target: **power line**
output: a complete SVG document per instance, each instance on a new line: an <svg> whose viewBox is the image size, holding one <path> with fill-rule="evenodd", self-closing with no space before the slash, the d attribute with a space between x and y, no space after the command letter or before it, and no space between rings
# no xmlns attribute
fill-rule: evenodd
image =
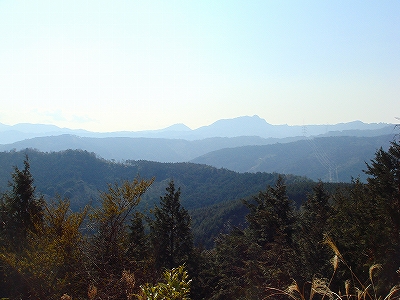
<svg viewBox="0 0 400 300"><path fill-rule="evenodd" d="M314 138L308 137L307 136L307 130L306 126L303 126L303 136L308 142L308 143L313 150L314 153L316 157L321 164L328 172L328 176L329 182L338 182L338 172L336 164L334 164L323 149L318 146L315 142Z"/></svg>

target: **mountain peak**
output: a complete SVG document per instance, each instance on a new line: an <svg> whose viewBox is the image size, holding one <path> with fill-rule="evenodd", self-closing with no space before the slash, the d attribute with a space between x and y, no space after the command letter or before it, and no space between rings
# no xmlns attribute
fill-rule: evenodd
<svg viewBox="0 0 400 300"><path fill-rule="evenodd" d="M256 115L253 116L243 116L230 119L222 119L215 122L210 125L201 127L196 130L198 132L207 137L214 136L230 137L239 136L251 135L252 136L264 136L266 131L272 126L263 119Z"/></svg>
<svg viewBox="0 0 400 300"><path fill-rule="evenodd" d="M182 123L178 123L167 127L161 130L164 131L191 131L191 128L190 128L184 124Z"/></svg>

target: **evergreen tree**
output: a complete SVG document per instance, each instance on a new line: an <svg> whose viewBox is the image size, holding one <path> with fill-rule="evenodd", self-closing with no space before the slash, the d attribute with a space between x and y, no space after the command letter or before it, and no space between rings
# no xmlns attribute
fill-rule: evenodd
<svg viewBox="0 0 400 300"><path fill-rule="evenodd" d="M143 222L143 218L141 213L137 212L133 217L131 221L131 225L129 227L130 231L129 236L129 241L130 245L128 254L136 261L143 261L147 258L149 254L148 252L149 248L147 236L146 236Z"/></svg>
<svg viewBox="0 0 400 300"><path fill-rule="evenodd" d="M286 187L283 177L279 177L274 187L268 187L266 191L261 191L249 201L243 201L250 211L246 218L249 227L244 229L234 228L230 233L220 236L216 242L214 262L215 275L214 284L215 288L211 299L262 299L265 295L265 287L270 286L283 288L290 283L295 275L296 264L293 238L295 221L294 208L286 194Z"/></svg>
<svg viewBox="0 0 400 300"><path fill-rule="evenodd" d="M151 250L150 239L148 234L146 234L145 227L144 222L143 224L144 217L141 212L136 212L131 221L129 228L129 234L128 239L129 245L127 253L127 258L130 262L131 270L134 272L136 280L136 287L147 282L151 282L155 276L154 258L152 255Z"/></svg>
<svg viewBox="0 0 400 300"><path fill-rule="evenodd" d="M175 189L174 181L172 179L167 187L165 196L161 197L160 207L156 206L153 211L155 219L150 222L151 238L154 249L156 266L159 268L164 268L171 269L188 262L191 253L193 249L193 239L191 231L191 219L186 209L181 206L180 201L181 188Z"/></svg>
<svg viewBox="0 0 400 300"><path fill-rule="evenodd" d="M371 196L379 209L375 215L375 222L379 220L380 227L385 229L379 235L384 238L380 247L385 250L379 254L377 258L379 263L383 264L383 269L382 274L387 280L386 287L400 282L398 271L400 268L400 146L399 141L393 140L387 152L382 149L377 151L375 158L367 167L366 174L370 175L367 186Z"/></svg>
<svg viewBox="0 0 400 300"><path fill-rule="evenodd" d="M263 284L277 286L290 283L295 274L295 266L294 237L295 223L294 208L286 193L286 187L283 176L279 176L274 187L268 187L267 192L259 192L258 196L253 197L254 203L244 201L250 211L246 218L248 224L247 233L251 239L249 246L249 253L254 252L251 258L258 262L258 267L263 275Z"/></svg>
<svg viewBox="0 0 400 300"><path fill-rule="evenodd" d="M393 141L387 152L381 148L375 155L375 159L369 164L367 164L367 169L365 173L372 176L367 179L369 188L375 196L378 196L384 200L383 205L391 220L391 222L394 227L393 238L398 239L400 230L400 145L397 141Z"/></svg>
<svg viewBox="0 0 400 300"><path fill-rule="evenodd" d="M285 183L283 178L280 175L274 187L269 187L266 192L260 191L257 196L253 197L253 201L244 201L245 205L249 208L249 213L246 217L248 224L248 229L253 238L260 246L264 246L269 243L273 242L279 235L284 238L288 244L292 244L292 237L294 230L294 209L290 201L287 196Z"/></svg>
<svg viewBox="0 0 400 300"><path fill-rule="evenodd" d="M26 245L26 239L29 232L35 232L42 226L43 220L43 209L44 199L35 195L34 179L30 171L30 166L28 157L26 156L24 163L24 169L20 170L16 165L14 168L14 172L11 174L13 181L9 183L12 189L9 193L5 194L2 206L2 214L3 232L6 244L13 250L21 251Z"/></svg>
<svg viewBox="0 0 400 300"><path fill-rule="evenodd" d="M323 244L324 234L328 233L328 219L330 216L332 209L331 205L329 202L330 196L326 191L322 182L319 182L313 189L313 194L309 195L307 200L301 208L299 214L298 224L296 234L297 250L300 255L301 262L301 276L303 280L307 281L317 274L323 276L327 276L331 270L331 267L329 261L331 257L331 251Z"/></svg>

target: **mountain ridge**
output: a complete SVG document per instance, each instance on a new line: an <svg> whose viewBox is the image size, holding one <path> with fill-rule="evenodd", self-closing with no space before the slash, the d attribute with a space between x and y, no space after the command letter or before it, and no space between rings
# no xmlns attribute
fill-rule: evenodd
<svg viewBox="0 0 400 300"><path fill-rule="evenodd" d="M366 137L338 136L306 138L285 144L279 143L264 145L250 145L232 148L221 149L207 153L192 160L189 162L200 164L204 164L219 168L224 168L242 173L249 172L274 172L286 174L294 174L298 176L304 176L316 181L320 180L328 182L350 182L352 178L358 178L365 183L367 175L362 171L366 169L366 163L370 162L377 150L381 148L387 151L394 136L389 134L380 136Z"/></svg>
<svg viewBox="0 0 400 300"><path fill-rule="evenodd" d="M313 180L336 181L348 182L361 174L363 182L366 178L362 171L366 164L380 147L387 148L393 139L393 134L367 137L342 136L318 137L311 138L300 137L281 139L264 139L260 137L210 138L201 140L191 141L180 139L141 138L116 137L112 138L91 138L68 135L35 138L18 142L8 145L0 145L0 151L6 152L33 149L47 153L70 150L82 150L87 151L107 160L123 162L131 160L142 160L166 163L188 162L208 165L218 168L223 168L238 172L273 172L306 176Z"/></svg>
<svg viewBox="0 0 400 300"><path fill-rule="evenodd" d="M309 135L313 136L327 133L333 131L356 130L376 130L394 126L394 124L380 123L364 123L360 121L354 121L346 123L339 123L332 125L273 125L256 115L252 116L243 116L230 119L220 119L209 125L203 126L196 129L191 129L184 124L180 123L174 124L165 128L156 130L132 131L94 132L81 129L77 129L61 128L54 125L22 123L11 125L0 124L0 144L8 144L31 138L56 135L71 134L83 137L135 137L162 138L196 140L215 137L259 136L265 138L284 138L305 135Z"/></svg>

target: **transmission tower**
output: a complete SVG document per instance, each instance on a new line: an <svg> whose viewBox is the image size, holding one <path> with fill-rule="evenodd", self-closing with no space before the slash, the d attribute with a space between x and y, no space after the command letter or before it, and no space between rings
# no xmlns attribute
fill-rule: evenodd
<svg viewBox="0 0 400 300"><path fill-rule="evenodd" d="M329 182L338 182L338 172L337 167L331 160L323 149L316 144L314 138L310 137L307 137L307 130L306 126L303 126L303 136L313 150L314 153L316 157L323 167L327 170L328 174L328 178Z"/></svg>

